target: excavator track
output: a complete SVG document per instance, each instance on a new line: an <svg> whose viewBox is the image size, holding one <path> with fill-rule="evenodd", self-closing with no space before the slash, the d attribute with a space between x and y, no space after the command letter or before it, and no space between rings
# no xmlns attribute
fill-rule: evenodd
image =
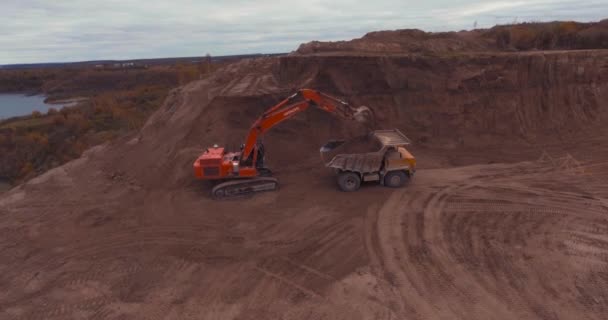
<svg viewBox="0 0 608 320"><path fill-rule="evenodd" d="M276 178L268 177L254 177L256 178L234 180L223 182L213 187L211 194L213 198L218 200L223 199L232 199L255 194L260 192L273 191L278 189L278 181Z"/></svg>

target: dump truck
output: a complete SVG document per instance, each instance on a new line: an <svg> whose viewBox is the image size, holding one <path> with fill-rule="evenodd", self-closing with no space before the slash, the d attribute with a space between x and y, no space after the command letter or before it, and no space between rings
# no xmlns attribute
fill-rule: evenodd
<svg viewBox="0 0 608 320"><path fill-rule="evenodd" d="M337 177L337 183L340 189L345 192L352 192L358 190L363 182L376 182L385 186L395 188L404 186L414 175L416 171L416 158L405 148L412 142L402 132L397 129L391 130L377 130L370 133L366 138L371 140L370 148L376 147L371 151L352 153L342 148L346 140L335 140L327 142L320 150L321 156L327 167L335 170Z"/></svg>

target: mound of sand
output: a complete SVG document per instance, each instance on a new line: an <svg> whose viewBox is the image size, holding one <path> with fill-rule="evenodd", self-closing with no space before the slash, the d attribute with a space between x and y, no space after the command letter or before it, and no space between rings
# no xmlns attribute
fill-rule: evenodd
<svg viewBox="0 0 608 320"><path fill-rule="evenodd" d="M608 49L608 20L604 20L597 23L559 22L543 23L531 23L497 26L493 28L468 31L432 33L414 29L372 32L365 35L361 38L348 41L326 42L315 41L303 44L292 54L296 55L327 54L378 54L382 55L399 54L421 54L446 55L467 52L487 52L510 51L587 49Z"/></svg>
<svg viewBox="0 0 608 320"><path fill-rule="evenodd" d="M362 136L354 137L345 141L345 143L335 150L347 154L354 153L366 153L379 151L382 146L376 139L369 135Z"/></svg>
<svg viewBox="0 0 608 320"><path fill-rule="evenodd" d="M298 54L309 54L339 52L356 52L386 54L411 53L426 53L456 51L481 51L488 50L492 44L488 41L483 41L477 37L472 33L443 33L433 34L418 30L399 30L395 31L383 31L368 33L362 38L349 41L327 42L323 42L315 41L301 45L296 52Z"/></svg>
<svg viewBox="0 0 608 320"><path fill-rule="evenodd" d="M414 146L440 148L500 149L501 144L532 145L561 141L599 126L608 116L603 100L608 102L606 52L594 52L505 54L501 55L481 55L446 58L426 57L298 57L294 56L243 61L218 72L211 78L193 83L174 92L161 109L152 116L133 143L114 146L112 165L153 187L179 188L192 181L191 163L208 145L219 144L235 151L244 140L250 126L262 112L299 88L311 87L345 99L355 106L362 105L370 106L375 112L378 129L398 128L414 140ZM346 122L318 110L311 110L276 127L264 136L269 164L280 172L295 164L309 164L322 165L318 156L319 147L332 138L344 139L364 134L368 130L362 124ZM468 160L454 164L467 164Z"/></svg>
<svg viewBox="0 0 608 320"><path fill-rule="evenodd" d="M276 318L299 319L430 319L601 318L608 312L607 267L608 131L604 128L608 115L608 51L598 51L473 54L449 56L303 55L242 61L218 71L213 76L175 90L164 105L147 122L141 132L87 152L85 156L0 196L0 318L5 319L200 319L257 319ZM209 185L193 181L192 162L208 146L215 143L236 149L257 116L298 88L311 87L374 110L379 128L398 128L413 140L412 153L417 156L420 170L410 187L395 190L369 184L356 194L337 192L334 173L323 167L317 151L330 138L360 137L360 124L345 122L314 109L276 127L264 137L269 164L281 182L282 190L239 201L218 202L208 199ZM564 161L535 161L543 151L552 155L544 158Z"/></svg>

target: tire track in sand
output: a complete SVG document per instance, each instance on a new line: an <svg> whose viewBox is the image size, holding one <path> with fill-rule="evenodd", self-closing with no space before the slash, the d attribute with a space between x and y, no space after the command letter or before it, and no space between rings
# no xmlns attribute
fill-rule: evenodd
<svg viewBox="0 0 608 320"><path fill-rule="evenodd" d="M541 179L537 172L509 166L490 166L489 175L473 176L474 171L469 169L451 169L457 173L442 180L423 179L405 189L394 192L377 214L376 225L373 229L375 213L369 211L366 223L366 244L376 276L386 278L397 290L396 294L384 289L386 297L396 297L399 314L421 319L516 318L552 317L560 306L559 299L568 303L566 313L581 308L571 296L560 294L558 286L550 283L541 270L554 264L553 260L573 255L572 251L582 251L569 245L574 239L592 253L595 262L604 258L596 252L606 250L605 235L589 235L581 240L579 227L594 231L603 230L591 223L604 214L600 202L588 199L576 191L547 190L536 186L529 186L530 181ZM570 190L570 186L548 174L543 178L548 186L564 187ZM573 279L573 271L558 270L556 274ZM578 266L592 271L593 265L586 266L583 260ZM547 257L538 254L543 251L552 253ZM562 236L564 231L570 235L565 241Z"/></svg>
<svg viewBox="0 0 608 320"><path fill-rule="evenodd" d="M465 318L473 313L482 318L491 318L498 312L515 316L494 298L484 293L483 287L470 279L471 275L457 265L440 246L441 240L436 231L429 232L429 228L434 229L433 219L437 219L436 215L440 214L445 201L451 195L457 191L473 187L473 183L442 187L437 193L435 188L421 186L414 193L412 189L396 191L378 213L377 235L381 251L380 255L386 272L398 290L402 300L402 310L415 310L415 316L421 319L432 318L453 319L455 315Z"/></svg>

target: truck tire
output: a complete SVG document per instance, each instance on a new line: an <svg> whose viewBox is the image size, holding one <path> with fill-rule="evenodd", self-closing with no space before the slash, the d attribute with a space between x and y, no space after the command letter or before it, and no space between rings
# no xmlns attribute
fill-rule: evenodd
<svg viewBox="0 0 608 320"><path fill-rule="evenodd" d="M384 185L392 188L396 188L401 187L405 185L409 179L408 175L403 171L391 171L386 174L384 178Z"/></svg>
<svg viewBox="0 0 608 320"><path fill-rule="evenodd" d="M338 176L337 180L339 186L342 191L347 192L351 192L355 191L359 189L361 183L361 179L359 175L353 172L341 172Z"/></svg>

